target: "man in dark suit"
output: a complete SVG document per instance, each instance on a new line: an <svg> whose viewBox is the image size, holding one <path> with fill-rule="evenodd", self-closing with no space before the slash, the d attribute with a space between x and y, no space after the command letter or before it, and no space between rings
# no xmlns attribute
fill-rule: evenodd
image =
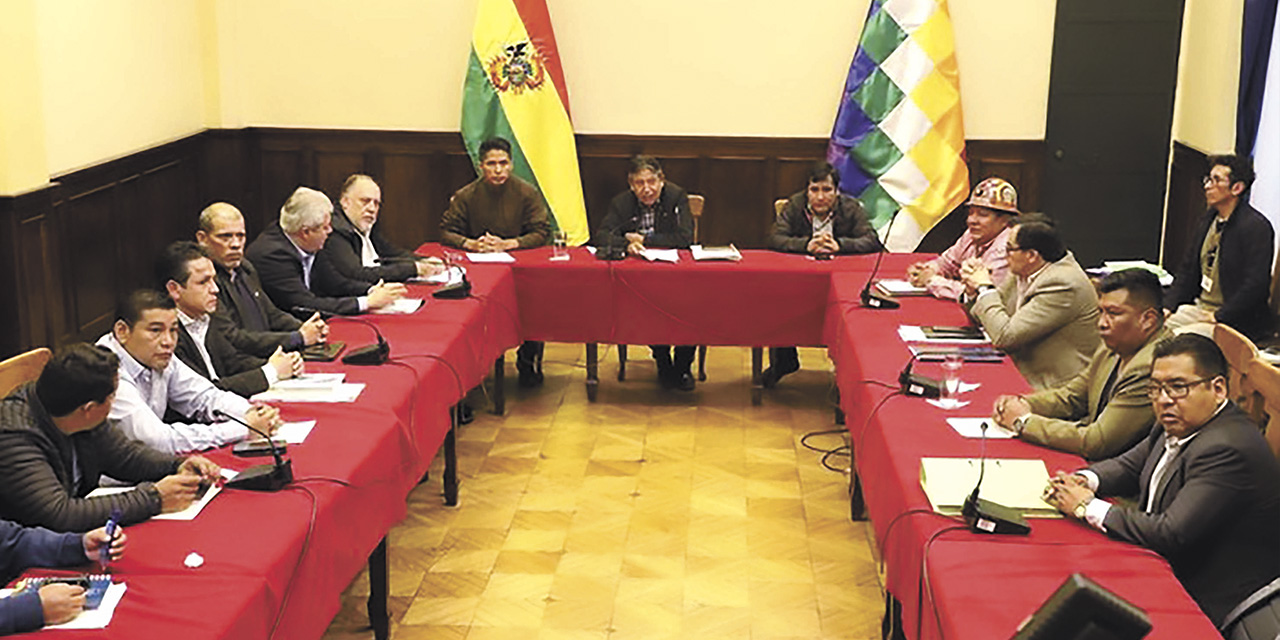
<svg viewBox="0 0 1280 640"><path fill-rule="evenodd" d="M1228 399L1225 358L1213 340L1188 332L1160 343L1155 350L1149 390L1158 424L1145 439L1121 455L1072 474L1058 473L1046 492L1046 500L1061 511L1082 520L1116 538L1152 549L1166 558L1186 590L1217 625L1228 612L1253 592L1280 574L1280 468L1255 423ZM1094 495L1136 497L1133 506L1101 500Z"/></svg>
<svg viewBox="0 0 1280 640"><path fill-rule="evenodd" d="M298 187L281 209L279 223L269 225L248 248L248 257L258 269L264 289L277 306L297 315L310 316L308 309L343 315L353 315L385 307L403 296L406 290L403 284L379 282L371 286L364 282L350 279L340 275L321 251L331 231L332 202L321 192L305 187Z"/></svg>
<svg viewBox="0 0 1280 640"><path fill-rule="evenodd" d="M246 237L244 219L240 211L230 203L218 202L207 206L200 214L196 240L209 256L215 266L218 304L212 316L213 329L224 335L232 346L241 351L263 358L270 356L278 346L287 351L295 351L327 340L328 326L317 312L304 322L277 308L263 290L256 268L244 256Z"/></svg>
<svg viewBox="0 0 1280 640"><path fill-rule="evenodd" d="M1211 170L1203 182L1208 209L1177 273L1169 300L1172 313L1168 324L1176 332L1191 330L1211 335L1212 323L1225 323L1255 341L1268 337L1275 328L1269 305L1271 267L1275 256L1274 231L1270 222L1248 203L1247 193L1255 176L1249 158L1231 155L1210 157Z"/></svg>
<svg viewBox="0 0 1280 640"><path fill-rule="evenodd" d="M858 200L839 191L840 173L830 164L823 161L814 164L809 171L806 189L792 195L776 218L768 242L769 249L827 257L838 254L857 254L878 252L883 250L878 234L870 222L867 214ZM769 349L771 366L762 373L763 386L770 388L776 386L782 377L798 370L800 366L796 347L774 347Z"/></svg>
<svg viewBox="0 0 1280 640"><path fill-rule="evenodd" d="M381 235L378 224L382 197L380 187L369 175L355 174L345 180L339 199L339 208L342 214L332 216L333 233L328 238L322 251L338 273L347 278L372 284L379 281L402 282L412 278L429 276L443 271L443 264L437 260L417 259L413 253L395 247Z"/></svg>
<svg viewBox="0 0 1280 640"><path fill-rule="evenodd" d="M215 386L247 398L264 391L278 380L288 379L303 373L303 360L298 352L285 353L279 345L267 360L239 351L227 341L224 335L211 327L211 315L218 303L215 271L212 262L198 244L190 241L176 241L167 247L156 264L157 282L176 303L179 321L178 337L174 355L199 374L213 381Z"/></svg>
<svg viewBox="0 0 1280 640"><path fill-rule="evenodd" d="M630 188L613 198L595 240L598 246L626 246L628 255L641 255L647 247L670 248L688 248L692 241L693 227L687 192L677 185L666 181L659 161L651 156L640 155L632 158L627 177ZM684 345L674 347L674 354L671 345L652 345L651 350L657 365L660 382L665 386L690 391L695 388L695 380L690 370L696 351L696 346Z"/></svg>

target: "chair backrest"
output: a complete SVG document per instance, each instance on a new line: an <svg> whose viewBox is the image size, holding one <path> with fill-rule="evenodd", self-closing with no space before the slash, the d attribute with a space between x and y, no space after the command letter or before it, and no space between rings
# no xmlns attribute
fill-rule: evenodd
<svg viewBox="0 0 1280 640"><path fill-rule="evenodd" d="M1256 405L1260 405L1259 410L1264 421L1263 426L1266 438L1274 454L1280 457L1280 370L1260 358L1252 361L1248 377L1252 394L1256 396Z"/></svg>
<svg viewBox="0 0 1280 640"><path fill-rule="evenodd" d="M786 198L779 198L774 201L775 215L781 215L788 201Z"/></svg>
<svg viewBox="0 0 1280 640"><path fill-rule="evenodd" d="M1246 337L1226 324L1219 323L1214 326L1214 340L1222 351L1229 367L1228 380L1229 396L1243 409L1256 419L1262 419L1262 408L1253 392L1254 388L1249 376L1253 361L1259 359L1257 347Z"/></svg>
<svg viewBox="0 0 1280 640"><path fill-rule="evenodd" d="M696 244L700 242L700 222L705 204L705 198L703 195L689 194L688 197L690 212L693 219L693 243Z"/></svg>
<svg viewBox="0 0 1280 640"><path fill-rule="evenodd" d="M27 382L35 380L51 357L51 350L42 347L10 358L0 363L0 398L7 396L17 387Z"/></svg>

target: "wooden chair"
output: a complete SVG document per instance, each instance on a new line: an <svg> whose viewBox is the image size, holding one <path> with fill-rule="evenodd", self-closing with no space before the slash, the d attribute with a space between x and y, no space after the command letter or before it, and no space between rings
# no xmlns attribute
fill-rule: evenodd
<svg viewBox="0 0 1280 640"><path fill-rule="evenodd" d="M1228 389L1229 397L1254 418L1261 419L1263 409L1258 397L1255 393L1256 386L1250 376L1254 368L1254 361L1260 361L1257 347L1246 337L1226 324L1219 323L1214 325L1214 340L1222 351L1228 364Z"/></svg>
<svg viewBox="0 0 1280 640"><path fill-rule="evenodd" d="M47 348L38 348L0 362L0 398L7 396L20 385L35 380L40 374L51 357L51 351Z"/></svg>
<svg viewBox="0 0 1280 640"><path fill-rule="evenodd" d="M783 198L779 198L774 201L775 215L781 215L789 199Z"/></svg>
<svg viewBox="0 0 1280 640"><path fill-rule="evenodd" d="M1258 357L1250 365L1248 377L1255 406L1259 408L1260 425L1274 455L1280 458L1280 370Z"/></svg>
<svg viewBox="0 0 1280 640"><path fill-rule="evenodd" d="M688 195L690 213L693 220L693 243L698 244L700 236L700 220L705 204L705 199L703 195L692 194ZM617 380L621 381L625 380L626 366L628 355L628 346L621 344L617 346L619 365ZM705 367L707 348L704 344L697 347L698 373L698 380L705 382L707 378Z"/></svg>

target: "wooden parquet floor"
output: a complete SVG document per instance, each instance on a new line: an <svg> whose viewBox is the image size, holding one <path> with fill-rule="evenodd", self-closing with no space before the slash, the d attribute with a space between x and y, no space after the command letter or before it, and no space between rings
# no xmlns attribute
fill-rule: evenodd
<svg viewBox="0 0 1280 640"><path fill-rule="evenodd" d="M830 365L821 349L802 350L803 369L766 394L763 407L750 406L748 348L711 348L708 359L708 380L691 393L660 390L646 347L631 347L627 381L616 382L616 352L602 349L599 403L586 402L581 345L547 344L544 387L528 392L516 389L510 374L506 417L482 413L458 434L461 506L445 508L440 500L440 459L433 464L430 480L410 494L408 516L390 532L392 637L397 640L672 639L877 639L883 600L868 525L849 521L845 477L820 466L818 454L799 446L802 434L832 428ZM364 610L368 573L356 578L343 595L343 606L323 638L327 640L371 638ZM815 444L838 446L840 435L813 438Z"/></svg>

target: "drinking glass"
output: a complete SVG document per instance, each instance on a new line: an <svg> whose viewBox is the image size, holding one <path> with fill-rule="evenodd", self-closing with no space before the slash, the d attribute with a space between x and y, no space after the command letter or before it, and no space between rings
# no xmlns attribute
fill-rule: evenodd
<svg viewBox="0 0 1280 640"><path fill-rule="evenodd" d="M552 243L553 249L552 260L567 260L569 257L567 245L567 233L563 230L558 229L552 232Z"/></svg>
<svg viewBox="0 0 1280 640"><path fill-rule="evenodd" d="M954 402L958 402L959 398L962 370L964 361L962 355L957 353L945 355L942 363L943 379L942 399Z"/></svg>

